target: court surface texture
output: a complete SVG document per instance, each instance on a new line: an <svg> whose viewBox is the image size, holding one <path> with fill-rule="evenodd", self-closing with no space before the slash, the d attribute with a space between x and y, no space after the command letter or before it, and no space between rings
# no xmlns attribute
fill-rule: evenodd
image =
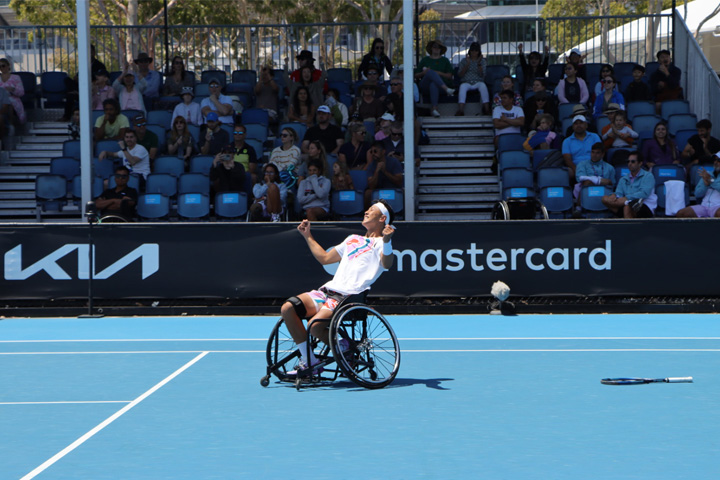
<svg viewBox="0 0 720 480"><path fill-rule="evenodd" d="M273 380L266 389L258 383L265 372L265 342L278 317L148 317L85 319L4 319L0 324L0 479L493 479L585 479L716 479L720 477L720 327L717 315L655 315L387 316L400 341L402 360L398 376L388 388L368 391L342 378L329 385L296 390L294 385ZM603 377L694 377L694 383L610 386L599 383Z"/></svg>

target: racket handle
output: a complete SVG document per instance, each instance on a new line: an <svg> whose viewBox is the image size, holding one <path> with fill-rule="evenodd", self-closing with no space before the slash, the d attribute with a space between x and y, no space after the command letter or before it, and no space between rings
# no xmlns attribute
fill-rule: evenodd
<svg viewBox="0 0 720 480"><path fill-rule="evenodd" d="M670 377L663 380L667 383L693 383L693 377Z"/></svg>

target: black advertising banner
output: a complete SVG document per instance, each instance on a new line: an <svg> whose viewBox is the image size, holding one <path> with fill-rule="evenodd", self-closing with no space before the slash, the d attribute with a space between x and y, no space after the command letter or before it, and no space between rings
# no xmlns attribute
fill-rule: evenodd
<svg viewBox="0 0 720 480"><path fill-rule="evenodd" d="M456 297L487 295L496 279L509 284L515 296L602 295L644 296L665 295L715 296L720 292L720 285L713 274L720 271L720 258L714 245L720 224L714 220L655 219L648 221L547 221L398 223L393 242L396 257L394 267L380 278L371 291L375 296ZM332 266L324 267L315 262L295 224L199 223L166 223L162 224L112 224L95 226L92 230L95 259L93 287L95 298L283 298L321 286L331 278ZM89 270L89 225L79 224L22 224L0 225L0 246L3 256L0 300L82 298L87 295ZM313 236L327 250L352 233L365 233L359 222L312 224Z"/></svg>

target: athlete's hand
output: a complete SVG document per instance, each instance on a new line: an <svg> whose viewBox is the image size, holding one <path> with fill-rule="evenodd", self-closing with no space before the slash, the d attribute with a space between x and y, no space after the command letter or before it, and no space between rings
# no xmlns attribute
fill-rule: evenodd
<svg viewBox="0 0 720 480"><path fill-rule="evenodd" d="M382 234L383 236L383 240L385 243L390 242L392 237L395 232L395 227L391 225L386 225L383 230Z"/></svg>
<svg viewBox="0 0 720 480"><path fill-rule="evenodd" d="M298 225L297 229L301 235L305 238L308 238L310 234L310 223L311 222L306 219L305 219Z"/></svg>

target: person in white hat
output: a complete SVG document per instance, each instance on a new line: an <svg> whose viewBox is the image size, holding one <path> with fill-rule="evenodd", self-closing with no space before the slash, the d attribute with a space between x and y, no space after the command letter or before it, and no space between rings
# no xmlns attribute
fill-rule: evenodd
<svg viewBox="0 0 720 480"><path fill-rule="evenodd" d="M590 160L592 147L596 143L601 142L601 138L597 134L587 131L588 125L588 121L586 117L582 115L578 115L573 118L572 129L573 127L573 134L564 140L562 146L562 154L569 171L569 175L571 179L575 180L575 172L577 164L585 160Z"/></svg>
<svg viewBox="0 0 720 480"><path fill-rule="evenodd" d="M188 124L191 125L201 126L203 123L203 114L202 116L200 105L193 101L194 97L194 91L193 87L183 87L181 93L182 102L174 108L171 125L174 125L175 119L179 116L183 116Z"/></svg>
<svg viewBox="0 0 720 480"><path fill-rule="evenodd" d="M381 116L378 122L378 127L376 127L375 140L381 141L390 136L390 128L391 124L395 121L395 117L391 114L387 112Z"/></svg>

